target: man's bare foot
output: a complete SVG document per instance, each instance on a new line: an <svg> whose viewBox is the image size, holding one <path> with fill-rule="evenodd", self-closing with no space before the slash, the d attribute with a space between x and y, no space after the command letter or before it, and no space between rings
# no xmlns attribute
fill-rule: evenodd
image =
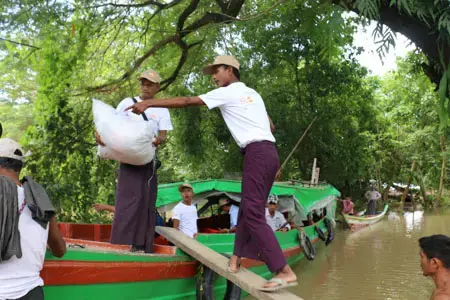
<svg viewBox="0 0 450 300"><path fill-rule="evenodd" d="M240 267L240 257L236 256L237 255L232 255L229 260L228 265L228 270L233 273L235 273L239 271Z"/></svg>
<svg viewBox="0 0 450 300"><path fill-rule="evenodd" d="M273 278L276 278L281 279L285 281L289 284L290 283L295 282L297 281L297 277L290 267L288 266L290 265L285 265L281 271L276 274ZM271 288L280 285L280 283L274 282L266 282L263 287L264 288Z"/></svg>

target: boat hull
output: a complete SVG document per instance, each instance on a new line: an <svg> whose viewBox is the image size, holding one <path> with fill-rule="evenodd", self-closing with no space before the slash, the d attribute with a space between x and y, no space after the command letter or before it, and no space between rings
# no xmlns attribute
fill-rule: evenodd
<svg viewBox="0 0 450 300"><path fill-rule="evenodd" d="M370 216L363 215L359 216L357 215L353 215L343 214L343 219L344 217L345 223L351 228L349 229L354 230L374 224L382 220L386 213L388 209L388 205L385 205L385 206L382 212L376 215L368 215Z"/></svg>
<svg viewBox="0 0 450 300"><path fill-rule="evenodd" d="M104 242L75 239L67 239L67 243L72 247L63 258L59 259L48 254L41 274L45 284L44 289L46 300L61 299L69 300L90 299L108 300L123 299L196 299L196 292L197 278L201 265L176 247L165 245L157 245L156 254L142 254L132 253L128 251L129 246L112 245ZM294 265L304 257L303 250L299 245L297 229L286 232L275 232L278 240L289 265ZM196 240L220 253L231 255L234 244L234 234L199 234ZM272 275L263 262L249 259L241 259L242 266L268 279ZM326 233L326 227L323 219L312 226L304 227L306 233L313 243L321 243L313 227L318 226ZM226 280L218 275L214 282L214 294L217 299L223 298L226 291ZM108 225L98 225L101 228L85 230L96 236L98 240L104 240L106 235L102 233L102 226ZM60 227L66 226L65 230L74 233L77 226L71 229L69 225L60 225Z"/></svg>

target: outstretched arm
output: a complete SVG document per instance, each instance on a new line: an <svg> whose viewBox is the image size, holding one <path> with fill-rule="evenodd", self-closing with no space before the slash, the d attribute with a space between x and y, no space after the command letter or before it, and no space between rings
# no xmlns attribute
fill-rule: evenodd
<svg viewBox="0 0 450 300"><path fill-rule="evenodd" d="M136 103L129 107L125 110L129 110L131 109L134 114L140 114L144 112L147 108L152 107L175 108L182 108L190 106L201 106L206 104L197 96L190 97L181 97L161 99L157 99L145 100L141 102Z"/></svg>

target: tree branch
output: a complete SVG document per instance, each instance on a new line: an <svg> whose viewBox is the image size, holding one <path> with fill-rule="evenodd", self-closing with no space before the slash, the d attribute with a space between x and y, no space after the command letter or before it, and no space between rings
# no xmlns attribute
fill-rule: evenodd
<svg viewBox="0 0 450 300"><path fill-rule="evenodd" d="M28 47L33 48L38 50L42 48L36 46L25 43L23 43L7 39L3 38L0 38L0 41L4 41L9 42L14 44Z"/></svg>
<svg viewBox="0 0 450 300"><path fill-rule="evenodd" d="M167 44L171 43L178 39L178 35L172 35L160 41L149 50L142 56L135 61L133 66L129 69L119 78L111 81L102 85L94 87L88 87L87 90L88 92L97 91L102 91L107 87L121 83L131 77L131 76L142 64L145 60Z"/></svg>
<svg viewBox="0 0 450 300"><path fill-rule="evenodd" d="M178 76L181 69L185 63L188 57L188 53L191 48L197 45L201 44L201 42L196 42L190 45L187 45L184 41L180 40L176 41L177 44L182 50L181 56L178 64L176 68L170 77L166 79L161 82L162 86L160 90L162 91L166 89Z"/></svg>
<svg viewBox="0 0 450 300"><path fill-rule="evenodd" d="M192 32L196 31L206 25L213 23L223 23L232 22L239 12L240 11L245 0L230 0L225 10L221 8L222 9L221 13L213 13L207 12L202 17L185 28L183 28L187 19L197 8L200 0L192 0L190 4L179 16L177 24L177 33L166 38L160 41L149 50L142 56L134 62L133 66L126 71L121 77L96 87L88 87L87 92L99 91L103 91L110 86L117 85L130 78L133 73L141 66L143 62L163 47L170 43L176 43L182 50L180 60L175 70L170 77L164 80L162 89L166 89L176 78L187 59L188 50L199 43L199 42L187 46L182 39ZM166 5L177 5L181 0L175 0Z"/></svg>
<svg viewBox="0 0 450 300"><path fill-rule="evenodd" d="M155 1L150 0L137 4L124 4L108 3L92 6L86 7L89 8L98 8L108 6L116 7L131 8L138 8L147 6L154 5L160 8L163 8L169 4L165 4Z"/></svg>

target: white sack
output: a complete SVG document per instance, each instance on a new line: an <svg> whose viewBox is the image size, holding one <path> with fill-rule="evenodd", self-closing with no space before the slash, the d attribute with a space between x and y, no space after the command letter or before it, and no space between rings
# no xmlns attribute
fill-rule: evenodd
<svg viewBox="0 0 450 300"><path fill-rule="evenodd" d="M153 129L150 122L143 120L139 121L132 117L130 112L118 112L112 107L94 98L93 103L93 111L95 127L102 140L106 146L99 146L98 151L98 155L102 158L116 160L125 163L135 165L143 165L152 161L155 153L155 149L152 143L154 136Z"/></svg>

